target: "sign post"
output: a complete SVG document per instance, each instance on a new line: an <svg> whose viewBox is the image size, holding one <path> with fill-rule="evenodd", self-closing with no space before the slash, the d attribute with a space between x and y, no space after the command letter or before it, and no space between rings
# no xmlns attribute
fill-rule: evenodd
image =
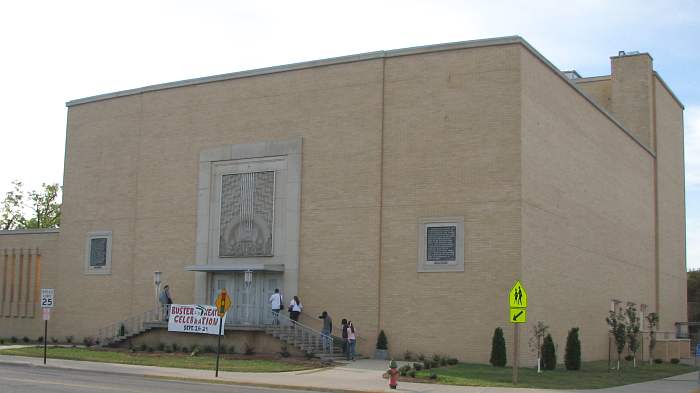
<svg viewBox="0 0 700 393"><path fill-rule="evenodd" d="M54 289L42 288L41 291L41 303L43 319L45 324L44 333L44 349L43 364L46 364L47 354L47 343L48 325L48 321L50 318L50 312L54 305L54 297L55 293Z"/></svg>
<svg viewBox="0 0 700 393"><path fill-rule="evenodd" d="M219 326L219 330L217 350L216 369L215 373L215 377L218 377L221 342L221 335L224 323L224 317L229 309L231 305L231 300L227 293L226 289L222 289L216 299L215 303L220 321Z"/></svg>
<svg viewBox="0 0 700 393"><path fill-rule="evenodd" d="M518 379L519 355L519 324L527 322L527 293L519 280L517 280L509 292L509 308L510 306L509 320L514 326L514 338L513 361L513 370L512 383L517 385Z"/></svg>

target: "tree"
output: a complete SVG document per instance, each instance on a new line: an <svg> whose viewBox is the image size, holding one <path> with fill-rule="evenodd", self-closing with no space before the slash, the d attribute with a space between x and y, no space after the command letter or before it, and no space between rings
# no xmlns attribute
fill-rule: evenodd
<svg viewBox="0 0 700 393"><path fill-rule="evenodd" d="M579 370L581 366L581 346L579 338L579 328L574 327L568 333L565 351L565 366L567 370Z"/></svg>
<svg viewBox="0 0 700 393"><path fill-rule="evenodd" d="M687 272L687 290L688 312L688 321L700 321L700 270L691 270Z"/></svg>
<svg viewBox="0 0 700 393"><path fill-rule="evenodd" d="M387 350L388 348L388 341L385 333L384 330L381 330L378 336L376 344L376 349L383 350Z"/></svg>
<svg viewBox="0 0 700 393"><path fill-rule="evenodd" d="M496 367L505 367L507 362L506 355L506 345L502 329L499 327L495 329L494 334L492 340L492 347L490 359L491 364Z"/></svg>
<svg viewBox="0 0 700 393"><path fill-rule="evenodd" d="M542 344L543 340L547 333L549 327L542 322L543 321L538 321L533 327L533 336L530 338L529 343L530 348L537 351L537 372L540 373L541 371L541 366L542 352L541 354Z"/></svg>
<svg viewBox="0 0 700 393"><path fill-rule="evenodd" d="M51 184L42 183L42 191L32 191L28 193L29 206L33 212L33 217L26 221L25 228L56 228L60 226L61 210L61 204L57 200L60 187L57 183Z"/></svg>
<svg viewBox="0 0 700 393"><path fill-rule="evenodd" d="M547 334L543 341L542 348L542 356L543 368L546 370L554 370L556 367L556 351L554 343L551 334Z"/></svg>
<svg viewBox="0 0 700 393"><path fill-rule="evenodd" d="M606 320L607 323L610 328L610 332L613 336L615 340L616 346L616 350L618 355L617 364L617 370L620 370L620 366L621 354L625 347L626 341L626 337L625 316L621 310L617 312L613 311L609 311L609 314Z"/></svg>
<svg viewBox="0 0 700 393"><path fill-rule="evenodd" d="M650 365L652 365L653 353L656 343L655 329L658 327L659 321L659 313L651 312L646 317L647 326L649 330L650 334L649 347L649 359Z"/></svg>
<svg viewBox="0 0 700 393"><path fill-rule="evenodd" d="M0 230L10 230L15 229L24 225L24 217L22 213L24 205L23 201L24 197L24 194L22 190L22 183L18 181L13 181L12 184L14 189L6 193L6 195L0 207Z"/></svg>
<svg viewBox="0 0 700 393"><path fill-rule="evenodd" d="M628 347L633 356L633 367L636 367L636 353L639 348L640 342L639 336L640 332L640 319L637 313L636 305L634 303L628 302L625 312L626 320L626 338L628 343Z"/></svg>

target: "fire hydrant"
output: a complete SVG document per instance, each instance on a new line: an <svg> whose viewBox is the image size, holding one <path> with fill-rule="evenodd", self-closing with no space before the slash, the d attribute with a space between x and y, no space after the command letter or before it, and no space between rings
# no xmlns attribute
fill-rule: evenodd
<svg viewBox="0 0 700 393"><path fill-rule="evenodd" d="M399 374L396 362L392 360L389 365L389 371L388 369L389 379L389 385L391 389L396 389L397 387L397 382Z"/></svg>

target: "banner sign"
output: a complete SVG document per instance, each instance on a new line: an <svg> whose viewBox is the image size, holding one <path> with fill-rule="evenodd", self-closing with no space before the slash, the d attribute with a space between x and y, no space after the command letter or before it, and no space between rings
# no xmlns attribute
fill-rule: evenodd
<svg viewBox="0 0 700 393"><path fill-rule="evenodd" d="M221 319L218 315L216 306L206 305L187 305L171 304L168 321L168 331L178 332L207 334L218 335L219 331L219 324ZM223 328L220 333L223 335Z"/></svg>

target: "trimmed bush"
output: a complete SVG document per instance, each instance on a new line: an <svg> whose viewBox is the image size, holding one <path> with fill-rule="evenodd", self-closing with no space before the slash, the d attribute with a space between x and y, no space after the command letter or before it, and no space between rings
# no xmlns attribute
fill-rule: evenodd
<svg viewBox="0 0 700 393"><path fill-rule="evenodd" d="M29 343L31 341L29 337L25 336L22 339L23 342L25 343Z"/></svg>
<svg viewBox="0 0 700 393"><path fill-rule="evenodd" d="M423 368L427 370L432 368L432 361L427 359L423 361Z"/></svg>
<svg viewBox="0 0 700 393"><path fill-rule="evenodd" d="M74 337L72 335L70 336L66 336L65 339L66 343L71 344L73 341Z"/></svg>
<svg viewBox="0 0 700 393"><path fill-rule="evenodd" d="M171 344L172 348L173 353L174 352L178 352L179 350L179 345L177 343L173 343Z"/></svg>
<svg viewBox="0 0 700 393"><path fill-rule="evenodd" d="M413 359L413 353L411 351L407 350L404 354L404 360L407 361L412 361Z"/></svg>
<svg viewBox="0 0 700 393"><path fill-rule="evenodd" d="M414 370L410 370L412 371L409 371L408 375L412 378L415 378L416 376L416 371Z"/></svg>
<svg viewBox="0 0 700 393"><path fill-rule="evenodd" d="M246 342L244 345L244 354L247 355L251 355L255 354L255 347Z"/></svg>
<svg viewBox="0 0 700 393"><path fill-rule="evenodd" d="M44 339L44 337L43 336L39 336L37 339L37 343L43 343Z"/></svg>
<svg viewBox="0 0 700 393"><path fill-rule="evenodd" d="M423 361L426 359L425 355L422 353L420 353L417 357L418 360L422 362Z"/></svg>
<svg viewBox="0 0 700 393"><path fill-rule="evenodd" d="M387 350L388 348L388 341L385 333L384 330L381 330L378 336L376 344L376 349L383 350Z"/></svg>
<svg viewBox="0 0 700 393"><path fill-rule="evenodd" d="M188 347L186 346L182 346L180 350L183 353L190 353L190 351Z"/></svg>
<svg viewBox="0 0 700 393"><path fill-rule="evenodd" d="M565 366L567 370L580 370L581 366L581 345L578 333L580 328L572 328L568 333L565 351Z"/></svg>
<svg viewBox="0 0 700 393"><path fill-rule="evenodd" d="M164 352L168 353L172 353L173 351L173 349L171 345L165 345L163 349L164 351Z"/></svg>
<svg viewBox="0 0 700 393"><path fill-rule="evenodd" d="M506 353L506 345L502 329L499 327L495 329L492 340L492 346L490 360L489 359L490 364L496 367L505 367L507 362Z"/></svg>
<svg viewBox="0 0 700 393"><path fill-rule="evenodd" d="M157 346L157 347L159 351L163 351L165 348L165 344L161 342L159 342Z"/></svg>
<svg viewBox="0 0 700 393"><path fill-rule="evenodd" d="M676 358L672 358L671 360L670 358L670 362L673 364L678 364L680 363L680 359Z"/></svg>
<svg viewBox="0 0 700 393"><path fill-rule="evenodd" d="M457 360L459 359L451 357L447 359L447 364L450 365L457 365L459 361Z"/></svg>
<svg viewBox="0 0 700 393"><path fill-rule="evenodd" d="M421 371L423 368L423 364L421 363L413 363L413 368L417 371Z"/></svg>
<svg viewBox="0 0 700 393"><path fill-rule="evenodd" d="M624 358L625 361L629 361L628 362L633 360L633 356L631 355L626 355Z"/></svg>
<svg viewBox="0 0 700 393"><path fill-rule="evenodd" d="M659 358L655 358L654 361L655 364L661 364L663 363L663 359Z"/></svg>
<svg viewBox="0 0 700 393"><path fill-rule="evenodd" d="M435 372L431 372L430 377L428 377L432 380L437 380L438 377L436 373Z"/></svg>
<svg viewBox="0 0 700 393"><path fill-rule="evenodd" d="M543 368L546 370L554 370L556 367L556 359L555 346L551 334L547 334L543 342L542 349L542 354Z"/></svg>

